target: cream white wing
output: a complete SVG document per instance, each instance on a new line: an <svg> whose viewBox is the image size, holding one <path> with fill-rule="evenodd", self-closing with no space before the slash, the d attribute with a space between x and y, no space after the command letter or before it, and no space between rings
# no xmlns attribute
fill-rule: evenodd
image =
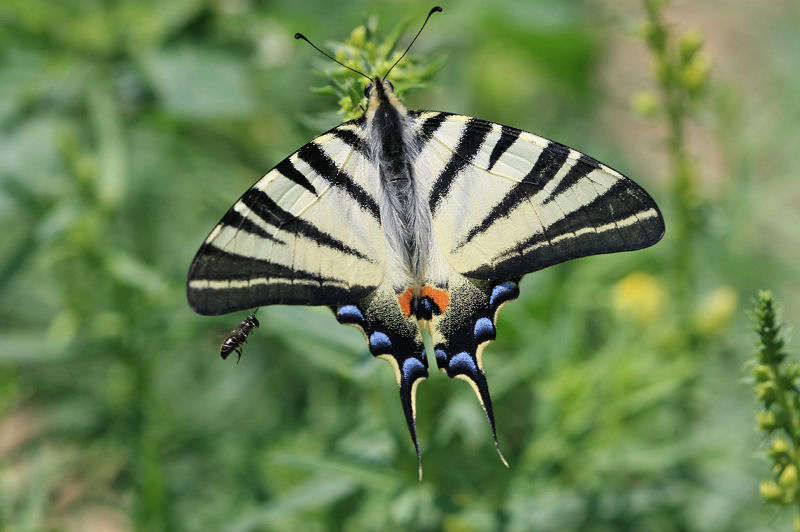
<svg viewBox="0 0 800 532"><path fill-rule="evenodd" d="M518 278L527 273L574 258L595 254L638 249L654 244L664 235L664 221L655 202L641 187L618 172L588 156L563 145L515 128L465 116L433 112L421 112L415 117L421 146L415 165L416 175L428 179L428 197L435 232L449 262L458 273L470 278L497 281Z"/></svg>
<svg viewBox="0 0 800 532"><path fill-rule="evenodd" d="M215 315L271 304L335 305L357 300L374 290L382 281L384 272L385 238L381 229L379 208L376 197L377 169L363 154L363 121L351 121L335 128L315 139L284 160L262 178L239 199L212 231L197 254L190 269L187 287L189 303L198 314Z"/></svg>

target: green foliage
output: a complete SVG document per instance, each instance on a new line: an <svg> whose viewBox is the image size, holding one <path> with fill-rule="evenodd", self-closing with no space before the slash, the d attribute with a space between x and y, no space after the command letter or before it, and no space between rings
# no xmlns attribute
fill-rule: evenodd
<svg viewBox="0 0 800 532"><path fill-rule="evenodd" d="M362 72L371 77L379 76L383 77L401 56L405 48L398 49L398 41L403 35L409 23L409 17L399 23L382 39L377 32L378 18L373 16L368 18L366 22L352 30L348 39L343 42L332 43L336 59L349 67ZM316 88L315 92L322 94L333 94L336 98L341 112L347 120L361 116L364 100L364 89L370 81L341 66L333 66L332 62L322 73L326 76L327 85ZM397 96L402 98L404 94L412 90L424 88L426 84L444 64L444 56L421 57L409 53L391 72L391 79Z"/></svg>
<svg viewBox="0 0 800 532"><path fill-rule="evenodd" d="M693 252L698 234L704 230L700 213L701 201L698 189L700 178L696 157L690 153L686 146L686 131L689 120L696 114L706 92L709 82L710 59L702 50L703 37L697 29L689 29L676 36L664 21L663 11L670 2L662 0L643 0L647 17L640 32L651 54L653 75L658 91L658 96L647 89L634 95L633 106L642 116L663 121L668 125L667 147L671 166L671 191L676 217L671 229L676 232L678 244L675 248L675 263L676 285L686 305L693 289L691 275L696 268L690 263L695 260Z"/></svg>
<svg viewBox="0 0 800 532"><path fill-rule="evenodd" d="M757 354L751 371L756 383L754 388L756 397L763 409L757 413L758 428L771 440L767 454L773 464L773 480L760 482L759 491L766 501L786 506L795 504L800 511L800 481L797 474L800 469L800 390L797 383L800 378L800 367L795 361L787 361L788 355L784 350L784 342L781 336L781 325L777 320L774 298L770 292L762 291L758 297L753 315L755 331L757 335ZM795 529L800 525L800 515L795 520Z"/></svg>
<svg viewBox="0 0 800 532"><path fill-rule="evenodd" d="M264 2L187 0L127 2L6 0L0 3L0 374L0 528L10 530L542 530L754 530L778 523L755 489L764 465L753 461L752 393L737 382L748 348L736 298L768 280L780 293L793 294L797 216L779 202L796 197L798 160L791 144L800 78L792 60L800 51L794 14L766 19L769 39L747 43L771 60L739 68L782 104L777 112L732 82L726 100L719 80L711 77L698 32L684 33L681 7L652 3L622 15L588 2L508 1L446 5L390 77L399 91L418 87L450 57L427 91L407 92L409 106L471 114L540 132L622 168L663 204L668 229L664 242L646 251L578 260L536 273L523 280L522 298L502 310L498 338L483 357L494 397L500 444L512 467L505 469L494 454L486 420L469 387L434 374L419 388L418 421L426 478L420 484L391 369L371 357L360 334L337 324L327 309L264 307L239 365L218 359L219 344L244 316L199 317L185 303L184 284L190 260L210 228L241 193L281 158L342 119L334 110L356 111L365 81L328 62L326 80L341 105L313 93L309 63L326 61L291 37L300 30L317 42L346 35L362 12L371 17L332 51L370 75L385 72L431 5L355 2L331 10L328 3ZM616 103L641 89L648 69L635 60L646 49L656 65L652 91L636 99L667 142L653 154L654 136L625 137L636 126ZM644 17L648 30L636 41L624 41L623 28ZM782 461L795 444L786 436L772 454ZM711 178L731 185L722 194L708 188ZM692 127L714 137L693 144ZM645 73L632 79L620 63ZM372 14L391 31L383 38ZM411 23L393 24L401 10ZM708 164L711 151L726 164ZM755 107L758 127L748 127ZM743 1L725 12L748 9Z"/></svg>

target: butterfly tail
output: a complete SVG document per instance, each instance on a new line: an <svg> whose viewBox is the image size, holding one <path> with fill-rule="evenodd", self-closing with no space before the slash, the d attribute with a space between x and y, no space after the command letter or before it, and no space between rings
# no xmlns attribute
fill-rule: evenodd
<svg viewBox="0 0 800 532"><path fill-rule="evenodd" d="M396 296L390 292L385 293L377 292L353 304L345 305L333 308L337 318L340 323L357 327L363 332L368 342L370 351L373 355L390 363L395 371L401 402L409 431L418 460L420 481L422 477L421 455L416 430L416 391L418 384L428 376L428 364L421 336L415 320L404 315L398 305Z"/></svg>
<svg viewBox="0 0 800 532"><path fill-rule="evenodd" d="M450 377L464 380L470 384L479 400L487 417L491 430L495 447L502 462L508 467L508 463L499 448L491 399L482 363L483 348L496 338L495 320L498 312L502 305L519 296L518 280L495 282L475 281L461 277L456 279L451 288L451 303L454 307L434 325L433 334L435 345L435 353L438 367Z"/></svg>
<svg viewBox="0 0 800 532"><path fill-rule="evenodd" d="M416 388L418 384L428 376L427 364L423 349L419 357L410 357L405 360L401 366L401 373L398 377L398 383L401 400L409 432L414 445L418 461L419 480L422 481L422 463L420 449L417 436L416 427Z"/></svg>

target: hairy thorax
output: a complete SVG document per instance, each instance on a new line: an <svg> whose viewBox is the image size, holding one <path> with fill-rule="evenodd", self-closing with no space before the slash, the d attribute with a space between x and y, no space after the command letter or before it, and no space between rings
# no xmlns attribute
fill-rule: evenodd
<svg viewBox="0 0 800 532"><path fill-rule="evenodd" d="M381 220L385 227L389 249L389 260L398 278L392 279L397 289L407 286L420 289L425 285L427 274L425 266L428 261L429 248L431 241L431 215L414 175L414 162L419 153L418 140L407 111L392 94L382 93L368 114L368 133L371 159L376 162L379 169Z"/></svg>

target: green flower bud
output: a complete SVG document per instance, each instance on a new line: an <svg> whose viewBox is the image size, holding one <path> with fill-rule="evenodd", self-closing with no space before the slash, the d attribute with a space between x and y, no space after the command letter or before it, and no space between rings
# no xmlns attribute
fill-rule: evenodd
<svg viewBox="0 0 800 532"><path fill-rule="evenodd" d="M679 77L682 86L692 93L698 93L705 85L709 76L710 66L710 60L705 54L697 54L690 62L683 66L680 72Z"/></svg>
<svg viewBox="0 0 800 532"><path fill-rule="evenodd" d="M798 472L796 467L792 464L788 464L783 470L779 477L778 481L778 485L783 488L787 489L791 489L792 491L796 491L798 484Z"/></svg>
<svg viewBox="0 0 800 532"><path fill-rule="evenodd" d="M757 382L763 382L768 381L771 377L771 372L769 366L760 364L753 367L752 374Z"/></svg>
<svg viewBox="0 0 800 532"><path fill-rule="evenodd" d="M779 436L774 439L771 444L768 453L769 457L776 462L785 464L790 460L790 447L788 442L784 438Z"/></svg>
<svg viewBox="0 0 800 532"><path fill-rule="evenodd" d="M682 34L679 39L678 45L681 61L684 64L689 63L701 49L703 42L703 36L697 29L690 29Z"/></svg>
<svg viewBox="0 0 800 532"><path fill-rule="evenodd" d="M758 425L758 429L763 431L770 432L777 427L777 420L775 415L772 411L766 410L755 413Z"/></svg>
<svg viewBox="0 0 800 532"><path fill-rule="evenodd" d="M661 110L661 106L657 96L651 91L640 91L633 96L631 104L634 111L641 116L647 118L652 118L658 115Z"/></svg>
<svg viewBox="0 0 800 532"><path fill-rule="evenodd" d="M768 502L781 502L783 498L783 492L779 486L774 481L768 480L764 480L759 483L759 494Z"/></svg>
<svg viewBox="0 0 800 532"><path fill-rule="evenodd" d="M755 387L755 392L758 400L763 403L770 405L775 401L777 397L777 393L775 388L775 384L771 381L760 383Z"/></svg>

